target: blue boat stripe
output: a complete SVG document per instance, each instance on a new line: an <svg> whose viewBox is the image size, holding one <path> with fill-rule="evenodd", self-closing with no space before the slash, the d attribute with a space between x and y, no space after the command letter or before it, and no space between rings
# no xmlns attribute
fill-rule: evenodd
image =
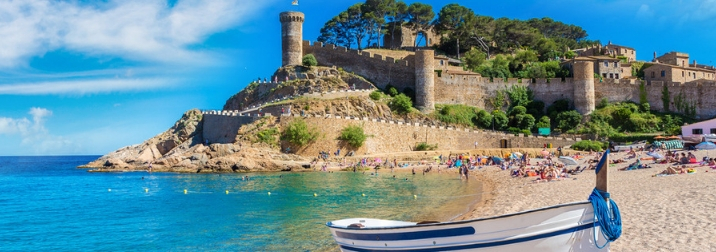
<svg viewBox="0 0 716 252"><path fill-rule="evenodd" d="M397 241L408 240L425 239L471 235L475 234L475 229L472 227L459 227L461 228L456 228L422 231L409 232L393 233L374 233L370 234L366 233L347 233L349 232L336 231L336 236L347 239L358 240L377 241L375 240L386 241Z"/></svg>
<svg viewBox="0 0 716 252"><path fill-rule="evenodd" d="M575 232L591 228L595 225L592 222L575 227L532 236L508 240L492 242L471 244L446 247L441 247L418 249L409 248L405 249L394 249L390 250L386 249L365 249L344 245L339 246L343 249L359 252L406 251L430 252L435 251L449 251L469 249L482 248L500 246L546 238Z"/></svg>

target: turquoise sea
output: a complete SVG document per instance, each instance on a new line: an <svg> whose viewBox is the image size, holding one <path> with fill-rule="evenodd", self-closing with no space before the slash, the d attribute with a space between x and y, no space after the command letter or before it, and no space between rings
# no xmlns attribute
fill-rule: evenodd
<svg viewBox="0 0 716 252"><path fill-rule="evenodd" d="M462 182L456 175L420 174L381 172L377 175L348 172L261 173L245 174L187 174L132 172L128 173L91 173L76 167L99 157L96 156L61 156L57 157L0 157L0 251L337 251L325 222L333 220L352 217L364 217L419 221L423 220L448 219L465 211L477 200L479 181ZM240 178L247 175L251 178L247 181Z"/></svg>

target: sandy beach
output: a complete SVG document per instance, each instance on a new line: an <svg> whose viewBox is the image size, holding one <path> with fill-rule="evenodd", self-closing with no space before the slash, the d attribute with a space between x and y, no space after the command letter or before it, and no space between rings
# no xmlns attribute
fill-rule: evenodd
<svg viewBox="0 0 716 252"><path fill-rule="evenodd" d="M654 161L647 161L653 168L625 171L618 170L637 160L628 158L627 162L610 166L609 189L612 197L618 205L622 215L623 229L622 236L610 246L612 251L716 251L716 190L716 171L706 166L696 167L696 173L653 177L666 168L669 164L650 164ZM561 181L534 183L535 178L511 178L508 172L493 166L476 172L485 182L483 199L471 212L462 217L466 219L484 217L510 213L559 204L586 200L595 186L595 175L593 170L584 172ZM625 157L625 153L615 153L609 156L612 160ZM693 151L699 161L708 151ZM594 156L587 156L583 161Z"/></svg>
<svg viewBox="0 0 716 252"><path fill-rule="evenodd" d="M622 236L615 242L611 244L611 251L716 251L716 189L716 170L707 166L687 165L696 169L696 173L661 176L654 176L670 166L670 164L653 164L653 160L641 161L653 168L625 171L619 170L636 161L633 157L624 163L609 165L609 189L612 197L618 205L622 216L623 228ZM587 170L581 173L559 181L536 183L536 177L512 178L507 170L502 170L497 166L487 166L471 172L471 177L483 182L483 191L477 204L468 212L457 219L471 219L506 214L559 204L587 200L596 183L594 170ZM414 167L418 174L428 165L416 165L405 168L397 168L394 172L411 172ZM610 154L610 159L614 160L626 157L626 152ZM699 161L709 153L705 151L692 151ZM584 164L595 155L587 155L580 160L580 165ZM443 164L441 171L456 173L454 168L446 171ZM328 170L340 170L338 166L330 166ZM639 157L648 157L645 152L641 152ZM541 159L533 159L530 164L534 164ZM480 153L480 150L468 150L473 153ZM716 151L712 151L712 157L716 155ZM434 166L432 173L437 172Z"/></svg>

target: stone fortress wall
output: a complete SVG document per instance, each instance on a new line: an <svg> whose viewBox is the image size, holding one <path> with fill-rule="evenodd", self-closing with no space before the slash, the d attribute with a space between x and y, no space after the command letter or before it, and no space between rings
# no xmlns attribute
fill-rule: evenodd
<svg viewBox="0 0 716 252"><path fill-rule="evenodd" d="M585 70L578 79L568 78L536 79L532 80L512 78L506 80L486 78L474 75L451 73L433 74L434 84L432 95L435 104L463 104L485 109L491 109L489 98L495 96L497 91L506 89L514 85L525 86L532 90L536 99L544 102L547 107L558 99L567 99L576 102L575 106L581 112L591 112L599 101L605 98L611 102L628 101L639 102L639 81L634 79L595 79ZM347 71L351 71L362 76L375 83L378 87L383 88L389 83L401 90L405 88L416 90L416 96L428 98L430 93L418 92L426 89L416 87L415 83L428 83L416 81L416 65L414 57L399 60L368 52L361 52L329 44L325 45L319 42L303 41L304 54L313 53L321 65L340 67ZM684 83L666 83L659 81L645 82L646 97L653 110L664 111L662 100L662 86L668 85L671 100L670 111L676 111L673 99L682 92L687 102L693 102L696 106L696 117L709 118L716 116L716 87L716 81L700 80ZM593 82L593 88L587 83ZM593 98L587 96L593 92Z"/></svg>
<svg viewBox="0 0 716 252"><path fill-rule="evenodd" d="M317 42L303 41L303 47L302 49L304 54L313 54L316 58L320 65L341 67L343 70L355 73L365 78L382 88L390 84L402 91L405 87L415 88L415 67L413 57L397 60L391 57L385 57L382 55L364 51L349 50L345 47Z"/></svg>
<svg viewBox="0 0 716 252"><path fill-rule="evenodd" d="M320 127L323 134L316 142L296 151L298 154L313 155L322 151L334 151L339 148L344 151L353 149L338 139L342 128L352 125L361 125L365 133L369 136L362 147L354 150L357 155L402 152L410 152L419 142L425 142L432 145L437 144L439 150L463 150L474 149L474 143L478 142L478 148L541 148L546 144L550 143L554 146L568 146L582 139L579 138L528 136L508 134L498 132L460 128L430 126L418 124L408 124L400 122L378 119L351 117L338 117L324 116L310 117L303 118L310 127ZM299 116L282 116L280 124L285 125Z"/></svg>

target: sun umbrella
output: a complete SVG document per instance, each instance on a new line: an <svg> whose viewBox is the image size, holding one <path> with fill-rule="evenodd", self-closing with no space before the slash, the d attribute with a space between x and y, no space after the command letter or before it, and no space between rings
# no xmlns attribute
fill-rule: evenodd
<svg viewBox="0 0 716 252"><path fill-rule="evenodd" d="M709 150L716 149L716 144L715 144L711 142L703 142L695 146L696 149L701 150Z"/></svg>
<svg viewBox="0 0 716 252"><path fill-rule="evenodd" d="M558 158L558 160L566 165L576 165L579 163L576 160L570 157L564 156L562 156Z"/></svg>
<svg viewBox="0 0 716 252"><path fill-rule="evenodd" d="M663 155L660 154L656 152L648 152L647 155L653 157L658 160L664 158Z"/></svg>
<svg viewBox="0 0 716 252"><path fill-rule="evenodd" d="M520 157L524 155L520 152L513 152L512 154L518 157Z"/></svg>

